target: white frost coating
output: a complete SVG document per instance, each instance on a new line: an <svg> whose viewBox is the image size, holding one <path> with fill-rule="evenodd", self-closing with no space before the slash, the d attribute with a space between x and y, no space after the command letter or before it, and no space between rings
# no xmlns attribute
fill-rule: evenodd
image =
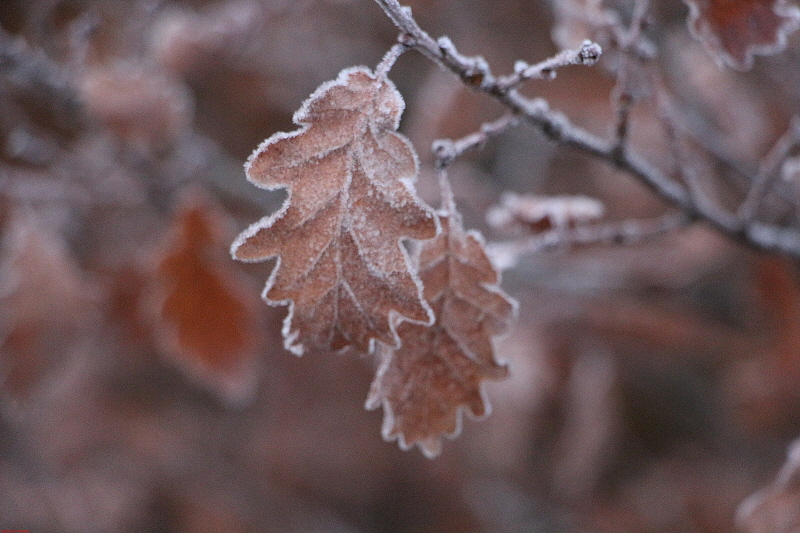
<svg viewBox="0 0 800 533"><path fill-rule="evenodd" d="M487 244L485 251L487 256L497 271L502 271L514 268L518 265L520 256L519 247L516 243L510 243L494 242Z"/></svg>
<svg viewBox="0 0 800 533"><path fill-rule="evenodd" d="M407 451L414 445L407 442L403 433L399 432L393 435L393 431L395 427L395 415L388 397L380 400L377 391L372 390L365 403L365 410L374 410L381 406L384 414L381 430L382 438L387 442L397 441L400 450ZM441 453L441 440L437 437L415 442L426 458L433 459ZM390 352L383 354L383 359L374 378L374 383L380 383L383 379L395 354ZM450 438L456 438L461 433L461 419L460 410L456 414L456 426L454 432L450 435L444 435Z"/></svg>
<svg viewBox="0 0 800 533"><path fill-rule="evenodd" d="M441 36L437 39L437 43L440 48L448 54L454 56L458 55L456 48L449 36L443 35L445 36Z"/></svg>
<svg viewBox="0 0 800 533"><path fill-rule="evenodd" d="M381 361L365 404L366 409L371 410L381 406L384 412L381 434L387 442L396 441L402 450L407 450L416 445L427 458L434 458L441 453L444 438L453 439L460 435L464 424L463 420L465 416L472 420L482 420L491 415L492 409L486 388L488 384L482 380L478 383L477 390L483 410L478 414L474 413L467 404L456 405L453 414L453 430L449 432L438 432L421 438L413 437L410 443L405 433L402 419L398 424L398 417L393 408L393 402L401 404L407 401L415 384L403 374L399 376L386 376L391 372L394 358L407 356L402 351L402 346L396 350L383 348ZM476 230L463 231L458 220L448 219L453 237L460 242L446 252L432 263L426 262L425 270L431 268L432 264L455 260L460 264L469 264L470 250L474 253L475 245L481 247L485 244L482 235ZM499 287L500 277L498 272L496 282L491 284L485 283L480 284L482 289L500 296L511 305L511 314L507 318L509 323L516 319L518 311L518 303L504 294ZM456 297L480 308L481 302L474 303L467 297L460 294L451 283L440 296L435 299ZM458 334L452 333L444 323L446 334L457 344L459 351L468 358L472 355L470 349L464 345ZM446 358L437 355L452 372L457 372L448 362ZM498 366L506 367L505 362L497 361ZM466 250L463 258L458 249ZM492 334L492 341L501 336ZM392 393L393 388L399 392ZM473 359L476 364L482 363ZM417 428L412 429L417 434Z"/></svg>
<svg viewBox="0 0 800 533"><path fill-rule="evenodd" d="M301 129L290 132L277 132L262 142L251 154L247 159L244 165L247 179L257 187L268 190L276 190L286 187L283 185L268 185L254 181L251 175L251 169L254 162L260 153L266 151L269 146L276 143L281 140L293 138L305 133L309 125L304 125Z"/></svg>
<svg viewBox="0 0 800 533"><path fill-rule="evenodd" d="M404 186L405 186L408 191L414 193L416 189L414 185L416 181L416 176L412 177L407 177L399 178L398 181Z"/></svg>
<svg viewBox="0 0 800 533"><path fill-rule="evenodd" d="M424 288L421 280L416 273L416 267L402 242L410 239L400 238L396 240L397 246L404 261L404 264L411 280L415 284L419 301L421 305L428 317L426 321L421 321L409 318L393 310L390 311L389 318L390 327L392 334L396 341L395 345L400 346L399 338L396 329L399 324L405 321L410 323L430 326L434 324L435 320L435 316L430 306L424 297ZM349 232L351 237L355 243L358 251L359 257L366 266L369 273L379 279L385 279L383 273L377 270L375 264L370 259L366 257L363 251L364 247L362 241L359 237L359 233L351 229ZM437 218L433 218L436 225L436 236L441 232L441 227ZM358 302L353 293L353 301ZM371 344L370 353L372 352L373 344ZM349 286L347 290L351 290Z"/></svg>
<svg viewBox="0 0 800 533"><path fill-rule="evenodd" d="M560 228L567 227L573 224L587 222L599 219L606 213L602 202L594 198L583 196L553 196L519 195L512 193L504 193L499 206L494 206L487 210L486 217L487 223L494 227L505 227L516 223L534 223L549 220L554 227Z"/></svg>
<svg viewBox="0 0 800 533"><path fill-rule="evenodd" d="M368 164L371 158L359 158L362 170L370 178L370 182L385 193L393 185L400 183L409 193L410 197L422 203L417 196L415 185L419 172L420 164L418 154L409 140L402 135L394 132L388 132L380 136L373 134L376 145L391 159L395 159L381 141L382 137L390 135L396 140L400 141L405 149L403 156L411 156L413 160L413 172L403 176L392 176L391 180L387 183L377 177L381 173L387 173L379 166ZM403 209L406 205L406 201L391 194L383 194L384 199L393 209ZM373 153L375 148L369 147L369 153ZM429 210L429 216L433 216L433 212Z"/></svg>
<svg viewBox="0 0 800 533"><path fill-rule="evenodd" d="M477 230L466 230L466 235L475 239L483 249L487 258L496 272L497 278L496 283L492 284L481 283L481 287L488 291L500 295L510 303L512 307L512 315L508 319L510 324L516 323L519 315L519 302L514 298L505 293L500 286L502 282L502 269L498 268L487 251L488 246L482 234ZM500 339L506 336L511 330L510 326L505 332L492 336L493 339ZM505 365L504 361L498 361L498 364Z"/></svg>
<svg viewBox="0 0 800 533"><path fill-rule="evenodd" d="M401 450L408 451L412 446L416 445L427 459L433 459L440 455L442 450L442 439L454 440L461 434L463 427L463 420L464 414L472 420L481 421L491 414L492 408L485 390L485 386L483 382L479 388L482 401L485 407L483 415L475 416L465 405L457 406L455 414L455 425L453 431L449 433L440 433L434 436L411 443L407 442L404 433L399 431L393 435L395 427L395 415L388 397L379 402L376 396L370 395L365 402L365 410L373 410L382 407L384 414L381 431L382 438L387 442L396 441ZM376 373L375 382L381 380L385 374L392 356L385 358L384 362Z"/></svg>
<svg viewBox="0 0 800 533"><path fill-rule="evenodd" d="M255 183L250 177L250 170L254 161L260 153L266 151L269 146L281 140L293 138L303 134L309 129L310 125L309 119L310 107L318 100L322 99L328 91L336 87L347 87L349 75L356 73L363 73L374 80L375 76L371 70L364 66L356 66L343 69L338 75L336 79L322 83L301 105L299 109L293 114L293 122L302 128L289 132L277 132L262 142L248 158L245 164L245 170L249 180L259 187L269 190L285 187L281 185L271 186ZM396 130L399 126L401 116L405 108L405 103L400 92L396 88L395 84L387 77L376 81L386 86L397 103L397 113L387 106L380 106L387 116L395 115L391 127ZM333 147L331 151L341 147ZM327 155L323 152L322 156Z"/></svg>
<svg viewBox="0 0 800 533"><path fill-rule="evenodd" d="M347 87L349 78L351 74L362 73L375 80L375 76L370 69L364 66L355 66L344 69L340 72L335 80L331 80L323 83L304 101L299 109L293 114L293 121L297 124L306 124L310 107L314 102L323 98L325 94L333 88L338 86ZM389 79L380 80L388 85L397 93L394 85Z"/></svg>
<svg viewBox="0 0 800 533"><path fill-rule="evenodd" d="M288 208L288 204L284 203L281 209L271 215L266 216L251 225L239 234L233 242L230 249L230 253L233 259L245 262L261 262L269 259L274 256L250 259L237 257L236 251L243 245L245 241L254 236L261 229L270 227L276 220L282 217Z"/></svg>
<svg viewBox="0 0 800 533"><path fill-rule="evenodd" d="M397 210L396 216L404 216L404 210L411 206L418 218L423 211L434 223L437 235L440 230L438 220L430 209L417 196L413 186L419 166L418 156L409 141L396 132L405 104L394 83L384 76L376 77L366 66L343 69L336 79L322 84L303 103L292 118L299 128L290 132L278 132L262 142L244 163L248 180L260 188L271 190L284 188L288 190L287 198L279 210L253 224L238 236L231 246L231 254L237 259L237 251L261 231L269 230L285 217L291 216L293 228L314 217L318 205L332 206L324 196L338 197L341 224L326 245L303 261L308 276L330 245L346 230L351 236L367 273L394 290L389 274L400 273L414 284L418 304L426 316L426 320L412 320L393 310L388 310L389 332L400 345L395 327L404 320L418 324L433 324L433 311L424 299L422 284L415 272L415 265L402 243L410 238L399 237L389 251L381 247L381 232L369 215L351 208L350 190L357 166L366 167L366 179L379 175L381 179L369 180L387 206ZM261 296L271 305L289 306L282 330L286 349L298 355L304 352L301 326L292 327L295 316L295 299L272 300L267 296L275 286L284 263L282 250L268 256L256 257L249 251L247 261L261 261L278 256ZM315 130L318 115L332 109L353 110L356 130L327 130L322 122ZM334 314L338 313L338 299L346 294L368 322L372 320L343 276L338 263L338 274L331 282L327 293L342 288L334 303ZM302 168L302 180L316 173L335 186L336 194L328 185L315 189L313 185L297 190L285 180L293 179L290 168ZM323 168L320 163L334 151L344 149L348 160L346 177L334 178L342 168L335 161ZM310 131L310 144L291 141ZM276 143L288 143L272 152L268 153ZM403 170L400 177L390 171L392 167ZM412 297L407 284L402 298ZM379 267L384 261L392 270ZM271 170L281 174L270 178ZM376 339L370 338L370 352ZM413 169L407 160L413 157ZM403 191L399 195L398 180ZM363 134L371 137L366 143ZM327 290L328 282L320 287ZM404 266L399 268L400 256ZM388 138L385 144L379 141Z"/></svg>
<svg viewBox="0 0 800 533"><path fill-rule="evenodd" d="M288 306L287 314L283 321L281 331L284 342L284 348L291 353L298 356L302 356L305 350L304 345L298 341L300 332L299 329L292 329L292 323L295 311L295 304L293 299L275 300L268 298L267 294L274 284L281 262L281 257L277 255L277 260L275 265L261 294L262 299L268 304L273 307ZM330 290L336 290L336 284Z"/></svg>
<svg viewBox="0 0 800 533"><path fill-rule="evenodd" d="M303 345L297 343L298 331L291 331L292 318L294 315L294 301L290 299L277 301L267 298L267 293L273 285L280 267L281 259L278 255L276 263L261 294L262 299L267 302L270 306L288 306L288 312L282 324L282 335L284 339L284 348L290 352L298 356L303 355L304 351Z"/></svg>
<svg viewBox="0 0 800 533"><path fill-rule="evenodd" d="M479 56L469 57L461 55L457 50L451 39L447 36L442 36L437 39L437 43L441 51L446 55L454 58L469 69L471 74L481 74L489 72L489 64L483 57Z"/></svg>

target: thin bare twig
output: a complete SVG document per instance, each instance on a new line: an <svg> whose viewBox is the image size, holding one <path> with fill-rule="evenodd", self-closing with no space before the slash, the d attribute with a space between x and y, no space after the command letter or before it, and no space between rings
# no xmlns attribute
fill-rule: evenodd
<svg viewBox="0 0 800 533"><path fill-rule="evenodd" d="M614 160L614 144L592 134L572 124L566 116L549 108L547 102L539 98L533 99L526 98L513 89L507 90L497 85L497 79L491 73L487 62L482 57L466 57L458 53L450 39L445 37L435 40L419 27L408 9L401 7L397 0L375 0L405 34L403 41L436 62L449 69L467 84L491 95L511 111L537 127L551 140L574 148L590 155L608 160L637 177L664 198L688 212L697 215L686 190L679 184L670 179L635 154L629 154Z"/></svg>
<svg viewBox="0 0 800 533"><path fill-rule="evenodd" d="M631 24L627 30L622 29L621 26L616 26L617 48L625 53L617 70L617 77L616 84L612 93L612 100L614 104L615 119L613 131L615 159L623 157L629 135L631 113L636 102L636 91L632 87L632 76L633 62L637 60L642 61L646 57L638 52L644 48L642 32L645 25L646 16L650 0L637 0L634 5L634 9Z"/></svg>
<svg viewBox="0 0 800 533"><path fill-rule="evenodd" d="M639 51L642 47L640 41L642 37L642 32L646 23L646 17L649 7L649 0L637 0L634 4L631 23L627 31L621 31L617 32L617 37L620 49L627 51Z"/></svg>
<svg viewBox="0 0 800 533"><path fill-rule="evenodd" d="M515 74L497 78L496 86L502 90L508 90L518 86L526 80L535 79L544 79L551 80L555 78L557 69L569 65L581 65L592 66L600 59L602 52L600 45L586 39L578 50L565 50L546 60L533 65L529 65L521 60L515 64Z"/></svg>
<svg viewBox="0 0 800 533"><path fill-rule="evenodd" d="M736 216L724 211L714 202L708 196L703 188L704 184L694 161L690 160L688 150L680 143L685 136L680 133L673 118L673 114L668 111L672 107L668 104L667 96L660 91L656 91L656 96L659 113L660 123L667 137L669 149L675 163L675 173L686 186L693 201L703 212L711 213L714 217L723 226L725 231L731 233L736 233L740 227Z"/></svg>
<svg viewBox="0 0 800 533"><path fill-rule="evenodd" d="M483 124L478 132L473 133L455 141L447 139L440 139L433 142L432 149L435 155L440 188L442 209L450 216L458 216L455 204L455 199L446 170L447 166L464 153L470 150L482 147L489 139L498 136L510 128L518 124L518 119L512 115L506 115L493 122Z"/></svg>
<svg viewBox="0 0 800 533"><path fill-rule="evenodd" d="M482 147L488 140L501 134L510 128L515 126L519 123L519 119L513 115L506 115L493 122L483 124L478 132L473 133L455 141L447 139L440 139L433 142L432 149L436 157L436 164L437 168L442 169L450 164L453 160L469 150Z"/></svg>

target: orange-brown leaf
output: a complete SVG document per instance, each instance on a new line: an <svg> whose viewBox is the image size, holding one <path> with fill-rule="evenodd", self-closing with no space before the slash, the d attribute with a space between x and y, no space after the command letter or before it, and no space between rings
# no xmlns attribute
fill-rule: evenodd
<svg viewBox="0 0 800 533"><path fill-rule="evenodd" d="M255 385L254 362L259 338L256 309L257 300L250 297L249 285L235 269L227 253L226 243L230 237L224 231L228 221L206 203L196 199L187 202L178 214L174 224L172 240L159 261L157 273L159 288L157 316L160 335L158 339L164 351L172 356L197 377L209 384L227 400L234 402L246 400Z"/></svg>
<svg viewBox="0 0 800 533"><path fill-rule="evenodd" d="M425 287L425 296L436 316L436 323L431 327L405 322L397 328L403 345L396 350L383 346L379 348L381 362L367 401L368 408L384 407L383 436L388 440L398 439L401 448L407 449L416 443L426 456L433 457L441 451L441 435L454 436L460 432L461 410L478 419L489 414L490 407L483 390L483 382L488 379L501 379L507 376L507 367L497 362L494 356L492 337L505 332L515 318L516 303L498 288L499 276L486 255L480 234L464 231L456 216L442 218L443 233L422 246L420 254L420 275Z"/></svg>
<svg viewBox="0 0 800 533"><path fill-rule="evenodd" d="M401 239L430 239L438 232L434 213L417 198L412 186L418 171L417 157L409 141L395 132L403 109L402 98L388 78L377 78L364 67L344 69L336 80L320 86L295 115L294 122L303 127L292 133L279 133L266 140L249 159L246 166L248 180L265 189L288 188L289 196L281 210L251 226L233 243L232 254L239 260L256 261L279 257L263 294L269 304L290 305L284 328L285 347L298 355L305 349L338 350L352 345L367 352L374 338L390 345L397 345L393 316L400 315L414 321L430 323L430 310L420 296L420 286Z"/></svg>
<svg viewBox="0 0 800 533"><path fill-rule="evenodd" d="M752 64L752 56L756 54L763 55L777 53L784 48L787 34L796 29L800 23L800 10L793 6L788 6L784 0L685 0L690 8L689 27L694 36L703 42L718 62L740 70L748 70Z"/></svg>

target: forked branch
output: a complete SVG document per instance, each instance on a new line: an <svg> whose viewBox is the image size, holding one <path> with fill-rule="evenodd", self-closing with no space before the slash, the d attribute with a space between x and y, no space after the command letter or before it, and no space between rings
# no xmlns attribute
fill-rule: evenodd
<svg viewBox="0 0 800 533"><path fill-rule="evenodd" d="M634 177L682 213L683 220L704 221L734 239L766 251L776 251L800 258L800 232L793 228L775 226L754 220L749 205L758 202L761 195L760 189L770 182L767 178L753 179L754 184L759 182L745 206L744 213L748 217L741 217L709 202L701 201L685 186L648 162L641 154L627 149L625 141L626 133L617 127L611 139L605 139L573 124L564 114L552 109L544 99L522 96L515 88L524 80L535 77L553 66L538 66L521 68L513 75L502 77L494 76L487 61L481 57L462 56L448 37L434 39L418 25L409 8L401 6L397 0L375 0L401 32L400 42L415 49L428 58L454 73L466 85L490 95L516 116L542 131L552 141L604 161ZM627 126L627 110L623 111L620 123ZM599 52L599 47L593 48L590 43L580 49ZM559 66L576 62L562 62ZM762 174L772 174L763 170Z"/></svg>

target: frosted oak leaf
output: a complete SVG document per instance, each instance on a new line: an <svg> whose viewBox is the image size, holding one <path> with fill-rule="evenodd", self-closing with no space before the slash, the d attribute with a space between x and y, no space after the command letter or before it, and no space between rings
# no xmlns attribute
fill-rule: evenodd
<svg viewBox="0 0 800 533"><path fill-rule="evenodd" d="M483 382L488 379L502 379L508 375L507 367L495 360L492 338L506 331L516 318L516 303L498 287L499 275L485 253L482 239L478 233L464 231L456 215L442 218L443 233L436 238L423 244L420 254L420 276L425 287L425 296L436 316L436 323L430 327L409 323L400 324L398 332L402 341L401 347L395 350L381 345L378 350L381 362L366 403L368 410L383 405L384 411L383 435L386 440L398 439L401 449L407 449L416 444L427 457L439 455L442 435L454 437L460 432L462 410L477 419L489 415L490 406L483 390Z"/></svg>
<svg viewBox="0 0 800 533"><path fill-rule="evenodd" d="M748 70L752 65L753 54L767 55L779 52L785 47L786 35L800 26L800 10L795 6L788 5L785 0L685 0L690 9L688 24L692 34L706 45L718 63L725 64L739 70Z"/></svg>
<svg viewBox="0 0 800 533"><path fill-rule="evenodd" d="M363 66L343 70L336 80L321 85L294 115L294 122L302 127L292 133L277 133L265 141L245 164L248 180L265 189L288 188L289 196L280 210L247 228L232 245L233 257L249 262L278 257L263 294L267 303L290 306L283 328L285 348L299 355L306 349L340 350L350 346L369 352L375 339L396 346L395 319L399 314L407 320L430 324L432 317L429 306L422 300L421 286L402 241L406 239L431 239L439 231L435 213L416 196L413 186L418 170L417 154L408 140L396 132L404 105L401 95L386 77L377 77Z"/></svg>

